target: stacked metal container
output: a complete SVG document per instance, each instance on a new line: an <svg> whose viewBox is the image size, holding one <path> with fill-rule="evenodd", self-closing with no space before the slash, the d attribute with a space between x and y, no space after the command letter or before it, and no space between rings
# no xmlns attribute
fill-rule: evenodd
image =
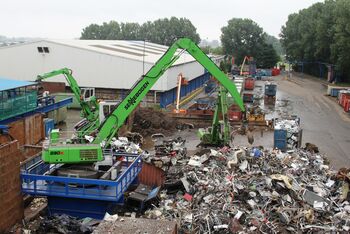
<svg viewBox="0 0 350 234"><path fill-rule="evenodd" d="M340 90L338 94L338 102L343 108L345 112L349 112L350 110L350 90Z"/></svg>
<svg viewBox="0 0 350 234"><path fill-rule="evenodd" d="M284 119L275 119L274 130L274 147L279 149L283 151L285 151L293 149L300 148L302 141L302 130L300 126L300 118L299 118L295 116L290 117L292 118Z"/></svg>

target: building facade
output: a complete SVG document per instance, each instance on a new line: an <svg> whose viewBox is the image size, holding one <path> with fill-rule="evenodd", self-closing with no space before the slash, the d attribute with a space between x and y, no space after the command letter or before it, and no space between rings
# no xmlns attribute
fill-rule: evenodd
<svg viewBox="0 0 350 234"><path fill-rule="evenodd" d="M73 75L81 87L95 87L97 97L104 99L120 99L124 97L135 82L153 66L167 50L167 46L147 42L139 41L101 40L43 40L39 41L3 47L0 48L0 76L18 80L34 81L37 75L41 74L65 67L69 68L73 70ZM177 77L181 72L188 81L188 85L182 87L181 94L182 97L187 95L194 90L202 86L209 77L204 68L190 56L186 51L162 76L152 88L145 99L146 102L159 104L164 107L174 102L176 98ZM47 81L60 82L65 82L64 77L54 77Z"/></svg>

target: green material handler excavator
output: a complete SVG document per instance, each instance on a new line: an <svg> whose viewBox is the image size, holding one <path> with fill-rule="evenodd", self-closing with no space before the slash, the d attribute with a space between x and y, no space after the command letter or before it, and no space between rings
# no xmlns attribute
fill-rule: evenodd
<svg viewBox="0 0 350 234"><path fill-rule="evenodd" d="M185 52L189 53L198 62L229 92L240 109L244 112L245 110L241 97L234 84L200 48L193 42L189 39L183 38L177 40L146 74L139 79L130 90L130 93L116 107L94 132L90 134L88 143L84 144L69 144L65 142L60 142L58 133L54 131L49 141L44 147L43 154L43 161L50 163L65 163L69 164L86 163L91 163L104 160L103 150L109 146L112 139L123 125L126 119L148 93L151 88L170 66Z"/></svg>
<svg viewBox="0 0 350 234"><path fill-rule="evenodd" d="M36 81L40 82L49 78L61 75L65 77L67 82L71 89L76 99L79 103L81 108L81 115L84 119L78 123L75 127L75 129L78 134L79 139L85 135L96 129L99 125L99 120L98 116L99 112L99 104L94 94L94 88L80 88L72 74L72 70L67 68L62 68L62 69L51 71L53 72L46 73L42 75L38 75Z"/></svg>
<svg viewBox="0 0 350 234"><path fill-rule="evenodd" d="M206 129L202 128L198 129L198 136L201 141L200 146L229 146L231 139L230 133L231 134L229 121L227 116L228 110L228 92L226 88L219 86L219 90L215 109L212 122L212 126Z"/></svg>

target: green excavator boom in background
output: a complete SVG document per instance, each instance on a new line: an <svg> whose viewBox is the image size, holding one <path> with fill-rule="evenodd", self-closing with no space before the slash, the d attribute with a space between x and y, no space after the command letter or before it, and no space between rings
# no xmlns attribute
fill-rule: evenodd
<svg viewBox="0 0 350 234"><path fill-rule="evenodd" d="M228 100L227 89L219 85L219 90L216 105L211 127L206 129L200 128L198 131L198 135L201 141L200 146L229 146L231 139L231 135L230 126L227 114L228 112Z"/></svg>

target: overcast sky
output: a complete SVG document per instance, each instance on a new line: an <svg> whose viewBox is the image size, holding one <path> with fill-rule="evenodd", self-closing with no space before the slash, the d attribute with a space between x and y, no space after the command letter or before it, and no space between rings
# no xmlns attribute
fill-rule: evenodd
<svg viewBox="0 0 350 234"><path fill-rule="evenodd" d="M289 14L296 12L317 2L324 2L322 0L225 0L152 0L79 0L0 0L0 35L4 35L10 37L17 37L21 36L30 37L55 38L78 38L83 28L92 23L101 23L106 21L115 20L119 22L137 22L141 24L146 21L161 18L174 16L179 17L185 17L191 20L195 26L202 39L219 40L222 26L226 25L228 20L232 18L250 18L258 23L268 33L278 37L282 24L284 25Z"/></svg>

